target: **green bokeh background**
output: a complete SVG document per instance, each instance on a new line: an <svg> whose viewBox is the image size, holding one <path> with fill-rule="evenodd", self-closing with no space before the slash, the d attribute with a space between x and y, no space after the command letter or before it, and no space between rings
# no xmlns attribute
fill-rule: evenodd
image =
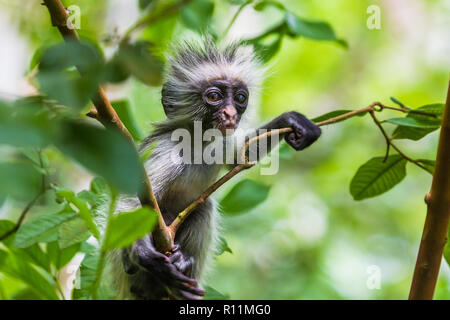
<svg viewBox="0 0 450 320"><path fill-rule="evenodd" d="M430 187L432 176L412 165L407 166L408 175L404 181L389 192L377 198L355 202L349 192L349 184L358 167L372 157L384 155L384 139L368 117L358 117L344 123L323 128L322 138L310 148L289 158L280 160L280 170L276 175L260 176L258 166L243 175L272 186L267 201L252 211L236 217L222 217L222 232L233 252L218 256L207 277L207 284L235 299L407 299L427 207L423 200ZM389 104L389 97L394 96L411 107L444 101L449 78L450 50L448 35L450 28L450 6L448 1L382 1L338 0L300 1L281 1L292 11L304 18L328 21L339 36L349 43L348 50L329 42L285 38L280 51L270 62L269 72L264 82L259 106L255 114L261 123L285 111L296 110L313 117L335 109L357 109L377 100ZM8 46L7 55L17 50L23 58L23 65L10 65L8 72L22 75L15 86L0 81L0 94L8 98L33 93L33 87L24 85L30 76L26 67L38 47L60 41L60 36L50 24L47 10L36 1L0 1L1 34L10 36L0 39L1 47ZM114 33L114 26L118 26L120 32L130 25L137 14L137 1L83 1L64 1L67 6L74 2L81 8L81 33L87 36L97 34L107 57L115 47L101 41ZM150 123L165 118L160 103L160 88L152 88L132 79L124 83L105 88L112 99L129 97L140 125L148 132ZM92 175L67 160L55 150L49 150L49 156L54 168L51 175L63 185L79 191L87 187ZM236 36L263 31L280 18L275 11L254 12L249 6L237 20L230 33ZM151 39L158 37L162 46L173 37L184 36L186 29L175 16L143 32L141 37ZM434 159L438 138L438 130L417 142L402 140L397 145L415 158ZM217 0L211 28L221 33L238 7ZM450 299L450 268L443 261L435 296L439 299ZM366 25L368 5L378 5L381 10L381 30L370 30ZM25 285L20 282L0 275L2 295L10 297ZM0 210L0 218L17 219L23 204L8 200ZM372 265L379 267L381 278L381 289L368 289L369 270ZM42 202L29 216L49 211L49 207ZM7 157L7 147L0 147L0 157ZM218 191L218 199L231 185ZM386 115L396 116L387 110Z"/></svg>

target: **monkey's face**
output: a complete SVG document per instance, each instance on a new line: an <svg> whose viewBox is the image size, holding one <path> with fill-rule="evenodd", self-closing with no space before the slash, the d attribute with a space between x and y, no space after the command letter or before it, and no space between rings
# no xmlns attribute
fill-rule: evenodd
<svg viewBox="0 0 450 320"><path fill-rule="evenodd" d="M218 129L225 135L233 132L237 127L242 115L245 111L248 103L249 93L246 85L239 80L215 79L207 82L203 87L202 99L207 113L207 119L211 121L211 127Z"/></svg>

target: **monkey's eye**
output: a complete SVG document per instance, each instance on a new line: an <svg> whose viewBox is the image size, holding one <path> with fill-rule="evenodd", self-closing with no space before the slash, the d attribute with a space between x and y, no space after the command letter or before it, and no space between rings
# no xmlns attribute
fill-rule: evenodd
<svg viewBox="0 0 450 320"><path fill-rule="evenodd" d="M216 102L220 100L221 98L220 94L214 91L209 93L206 96L209 102Z"/></svg>
<svg viewBox="0 0 450 320"><path fill-rule="evenodd" d="M235 101L241 104L243 104L246 100L247 99L245 95L243 94L237 94L235 97Z"/></svg>

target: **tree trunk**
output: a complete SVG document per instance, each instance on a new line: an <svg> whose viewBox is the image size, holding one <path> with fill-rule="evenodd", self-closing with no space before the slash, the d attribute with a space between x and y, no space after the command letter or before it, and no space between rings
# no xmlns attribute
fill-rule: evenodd
<svg viewBox="0 0 450 320"><path fill-rule="evenodd" d="M450 82L449 84L443 117L436 160L431 189L430 193L426 197L428 208L420 246L414 273L409 299L414 300L422 300L433 299L434 292L438 276L444 248L446 243L450 217Z"/></svg>

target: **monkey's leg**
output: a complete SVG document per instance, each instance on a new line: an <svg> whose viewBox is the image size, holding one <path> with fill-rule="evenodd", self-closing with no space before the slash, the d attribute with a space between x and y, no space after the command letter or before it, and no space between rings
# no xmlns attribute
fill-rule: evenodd
<svg viewBox="0 0 450 320"><path fill-rule="evenodd" d="M182 224L177 232L175 239L175 242L180 245L180 249L184 254L184 256L192 260L192 264L187 263L188 267L185 274L198 280L201 280L205 266L211 259L214 248L214 242L213 240L217 238L217 220L219 216L215 207L215 202L209 197L205 202L199 205Z"/></svg>

